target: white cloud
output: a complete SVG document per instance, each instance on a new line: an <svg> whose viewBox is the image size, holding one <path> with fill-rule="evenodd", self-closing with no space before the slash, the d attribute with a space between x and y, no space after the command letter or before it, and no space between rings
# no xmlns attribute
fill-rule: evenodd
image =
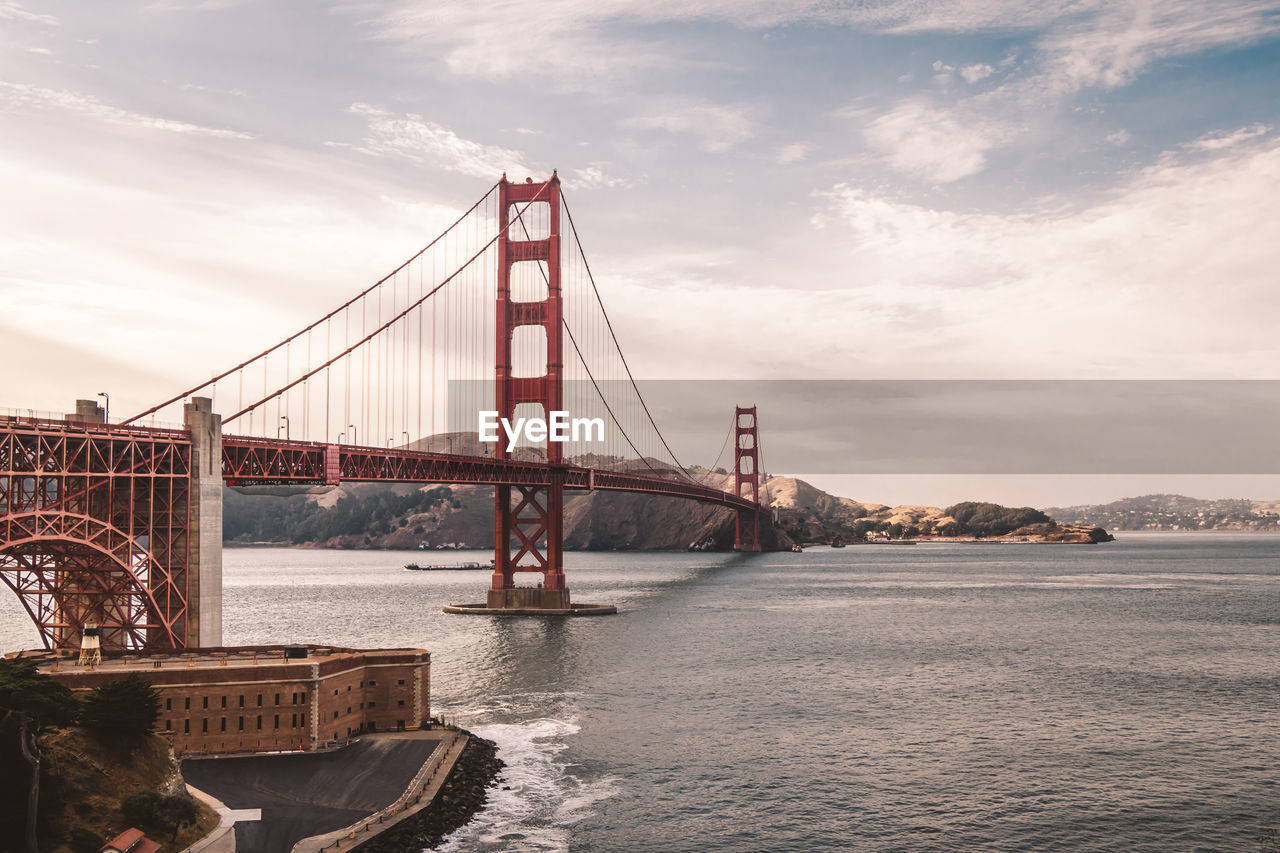
<svg viewBox="0 0 1280 853"><path fill-rule="evenodd" d="M367 119L369 135L360 146L350 146L367 153L384 156L390 155L468 175L495 181L505 171L515 180L540 172L524 164L524 155L514 150L475 142L461 137L449 129L414 114L397 116L380 107L356 102L348 110Z"/></svg>
<svg viewBox="0 0 1280 853"><path fill-rule="evenodd" d="M1118 147L1122 147L1128 145L1132 138L1130 133L1124 129L1119 129L1106 135L1106 141Z"/></svg>
<svg viewBox="0 0 1280 853"><path fill-rule="evenodd" d="M1032 34L1045 58L1043 73L1057 85L1071 91L1088 86L1112 87L1127 82L1152 62L1223 46L1254 43L1280 30L1275 0L1140 0L1121 4L1100 0L892 0L853 4L833 4L825 0L804 0L786 4L757 0L551 0L539 3L538 14L522 21L519 38L511 38L510 7L457 0L399 0L379 10L371 21L379 36L407 43L442 46L448 68L461 75L511 79L535 73L549 75L561 84L585 89L616 76L695 65L698 61L657 38L636 36L637 26L675 22L714 22L754 30L794 23L840 25L863 31L900 34L932 33L1019 32ZM984 64L968 65L969 75L983 74Z"/></svg>
<svg viewBox="0 0 1280 853"><path fill-rule="evenodd" d="M1117 4L1098 1L1087 5L1085 15L1073 14L1066 6L1038 45L1046 55L1044 75L1056 86L1070 92L1087 87L1113 88L1129 82L1155 61L1198 53L1225 46L1245 46L1280 33L1280 8L1269 0L1169 0Z"/></svg>
<svg viewBox="0 0 1280 853"><path fill-rule="evenodd" d="M999 87L953 101L939 124L933 124L917 104L899 105L884 115L877 127L868 130L868 142L898 171L945 181L982 170L988 151L1019 139L1030 129L1043 126L1056 109L1065 109L1080 90L1092 88L1111 89L1128 83L1155 62L1228 46L1245 46L1280 33L1280 4L1273 0L1239 2L1187 0L1139 1L1121 4L1084 0L1067 3L1013 0L970 0L954 3L896 0L849 12L845 19L850 25L900 33L1009 31L1023 29L1033 38L1027 58L1012 50L997 64L999 70L1012 69ZM957 74L971 84L995 74L998 68L982 62L956 68L939 60L934 62L935 80L947 91ZM954 157L944 161L945 140L953 129L960 132ZM921 134L910 132L912 123L924 126ZM1128 138L1107 137L1114 144L1124 144Z"/></svg>
<svg viewBox="0 0 1280 853"><path fill-rule="evenodd" d="M643 129L657 129L679 134L688 134L700 137L703 151L714 153L724 152L755 136L756 117L754 108L740 105L725 105L682 99L667 103L650 112L629 118L623 122L626 126Z"/></svg>
<svg viewBox="0 0 1280 853"><path fill-rule="evenodd" d="M1257 124L1227 132L1218 132L1207 134L1187 144L1188 149L1198 151L1217 151L1233 147L1266 134L1271 130L1267 125Z"/></svg>
<svg viewBox="0 0 1280 853"><path fill-rule="evenodd" d="M593 3L576 0L552 0L538 4L537 14L519 16L519 24L513 28L512 8L502 4L473 3L468 0L400 0L383 6L373 17L364 19L379 38L396 41L420 51L423 45L433 45L432 56L441 58L450 72L458 76L502 80L537 79L558 88L575 91L605 88L617 79L655 70L667 70L699 64L697 59L680 56L677 50L657 40L603 32L616 21L664 20L663 12L652 14L640 3L613 2ZM364 8L353 7L363 15Z"/></svg>
<svg viewBox="0 0 1280 853"><path fill-rule="evenodd" d="M776 162L782 165L787 165L803 161L807 158L814 148L814 146L808 143L798 142L783 146L778 152L776 156Z"/></svg>
<svg viewBox="0 0 1280 853"><path fill-rule="evenodd" d="M55 16L29 12L20 4L11 0L0 2L0 20L14 20L53 26L57 26L60 22Z"/></svg>
<svg viewBox="0 0 1280 853"><path fill-rule="evenodd" d="M993 66L983 63L978 63L961 67L959 70L960 75L970 84L975 83L990 76L996 70Z"/></svg>
<svg viewBox="0 0 1280 853"><path fill-rule="evenodd" d="M845 266L856 273L859 316L913 316L950 349L951 357L989 376L1011 368L1078 376L1122 375L1170 378L1186 376L1270 377L1280 352L1273 330L1280 299L1274 287L1275 247L1280 244L1280 141L1256 139L1217 151L1212 159L1168 154L1101 203L1074 211L999 215L934 209L897 200L851 185L838 186L827 196L830 207L818 220L827 239L845 239Z"/></svg>
<svg viewBox="0 0 1280 853"><path fill-rule="evenodd" d="M599 188L628 188L635 185L634 181L609 175L604 171L603 164L593 163L583 168L575 170L563 176L563 184L568 188L587 190Z"/></svg>
<svg viewBox="0 0 1280 853"><path fill-rule="evenodd" d="M863 129L863 136L869 147L880 154L895 171L929 181L952 182L980 172L986 164L986 152L999 143L1003 132L999 126L976 119L962 119L950 110L937 108L918 100L907 100L870 121Z"/></svg>
<svg viewBox="0 0 1280 853"><path fill-rule="evenodd" d="M59 111L96 121L118 125L181 134L240 139L253 139L252 135L242 132L206 127L190 123L152 116L105 104L90 96L68 91L0 81L0 110L13 111Z"/></svg>

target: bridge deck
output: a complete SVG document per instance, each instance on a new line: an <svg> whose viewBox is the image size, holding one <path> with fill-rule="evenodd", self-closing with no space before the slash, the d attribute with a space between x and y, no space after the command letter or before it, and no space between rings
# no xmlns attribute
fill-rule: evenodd
<svg viewBox="0 0 1280 853"><path fill-rule="evenodd" d="M526 460L500 459L429 452L229 436L223 438L224 480L230 485L332 485L341 482L405 482L489 485L548 485L558 476L566 489L628 491L684 498L748 510L759 510L755 502L709 486L648 474L604 470Z"/></svg>

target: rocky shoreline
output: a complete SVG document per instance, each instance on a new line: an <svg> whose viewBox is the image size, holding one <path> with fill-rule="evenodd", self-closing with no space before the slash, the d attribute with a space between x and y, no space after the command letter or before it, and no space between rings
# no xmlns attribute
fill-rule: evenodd
<svg viewBox="0 0 1280 853"><path fill-rule="evenodd" d="M358 853L408 853L436 847L445 837L471 821L485 806L489 789L495 785L497 776L505 764L497 755L496 743L470 734L468 742L432 803L419 812L354 848Z"/></svg>

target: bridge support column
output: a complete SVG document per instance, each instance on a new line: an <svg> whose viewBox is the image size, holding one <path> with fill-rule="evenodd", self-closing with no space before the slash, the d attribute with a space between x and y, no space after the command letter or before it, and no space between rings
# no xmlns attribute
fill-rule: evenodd
<svg viewBox="0 0 1280 853"><path fill-rule="evenodd" d="M222 571L223 493L221 416L212 412L212 400L194 396L184 407L185 426L190 431L192 447L190 495L190 541L187 647L222 646Z"/></svg>
<svg viewBox="0 0 1280 853"><path fill-rule="evenodd" d="M735 407L735 493L740 497L749 497L756 505L760 502L759 479L759 446L756 407ZM757 552L761 550L760 528L760 511L738 510L736 522L735 551Z"/></svg>

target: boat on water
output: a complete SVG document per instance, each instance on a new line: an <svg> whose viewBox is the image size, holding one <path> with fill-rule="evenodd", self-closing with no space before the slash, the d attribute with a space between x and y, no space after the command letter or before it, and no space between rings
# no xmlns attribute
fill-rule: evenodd
<svg viewBox="0 0 1280 853"><path fill-rule="evenodd" d="M431 564L423 565L416 563L410 563L405 565L405 570L418 571L463 570L492 570L493 566L493 561L486 565L479 562L472 561L459 564Z"/></svg>

